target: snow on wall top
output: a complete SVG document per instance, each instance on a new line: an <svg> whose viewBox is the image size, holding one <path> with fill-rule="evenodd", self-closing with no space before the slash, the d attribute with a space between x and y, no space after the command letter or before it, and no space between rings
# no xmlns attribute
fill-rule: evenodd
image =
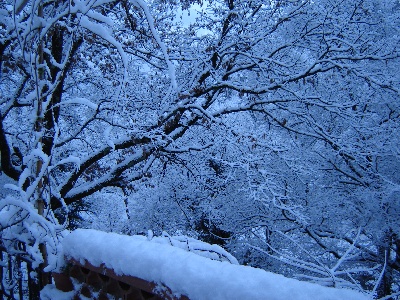
<svg viewBox="0 0 400 300"><path fill-rule="evenodd" d="M119 275L131 275L151 282L160 283L170 288L176 296L185 295L193 300L210 299L230 300L235 299L304 300L314 299L325 300L349 299L358 300L371 298L353 290L329 288L310 283L288 278L259 269L209 259L170 245L149 241L145 236L128 236L86 229L78 229L66 236L63 241L63 246L66 257L74 258L82 263L86 260L94 266L99 266L103 264Z"/></svg>

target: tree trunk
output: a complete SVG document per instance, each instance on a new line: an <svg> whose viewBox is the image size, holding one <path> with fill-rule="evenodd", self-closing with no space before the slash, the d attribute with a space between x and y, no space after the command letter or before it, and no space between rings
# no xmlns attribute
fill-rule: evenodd
<svg viewBox="0 0 400 300"><path fill-rule="evenodd" d="M392 293L391 289L393 282L393 269L390 264L391 248L393 240L393 234L391 230L385 232L385 235L383 239L382 244L379 251L380 256L384 258L384 264L386 267L380 283L377 290L377 298L381 298L391 294Z"/></svg>

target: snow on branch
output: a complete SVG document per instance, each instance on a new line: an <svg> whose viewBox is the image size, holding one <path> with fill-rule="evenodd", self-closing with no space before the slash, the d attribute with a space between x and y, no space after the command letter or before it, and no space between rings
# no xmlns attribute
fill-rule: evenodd
<svg viewBox="0 0 400 300"><path fill-rule="evenodd" d="M76 97L77 98L70 99L59 103L53 106L53 108L58 106L72 104L78 104L86 106L94 110L96 110L98 109L98 105L87 99L86 98Z"/></svg>
<svg viewBox="0 0 400 300"><path fill-rule="evenodd" d="M187 251L192 252L201 256L209 258L213 260L222 261L226 261L232 264L239 264L236 258L229 253L221 247L215 244L211 245L209 244L184 235L180 236L170 236L165 230L160 237L153 237L151 230L149 230L148 239L155 243L164 244L168 244L175 247L178 247Z"/></svg>
<svg viewBox="0 0 400 300"><path fill-rule="evenodd" d="M98 35L105 40L114 46L115 46L119 53L122 59L124 67L124 74L125 79L124 82L126 80L128 64L128 60L126 55L121 44L113 37L111 33L106 27L94 22L90 21L88 17L82 14L80 22L80 25L93 33Z"/></svg>
<svg viewBox="0 0 400 300"><path fill-rule="evenodd" d="M0 234L2 245L10 254L16 253L24 256L32 262L32 267L35 268L44 261L39 247L42 243L46 244L48 256L48 264L46 268L47 271L55 270L62 265L60 254L60 240L63 235L64 227L56 222L54 217L50 211L47 217L38 214L37 210L31 202L27 202L20 198L8 195L7 197L0 199ZM19 245L23 244L25 250L22 252Z"/></svg>
<svg viewBox="0 0 400 300"><path fill-rule="evenodd" d="M165 45L162 41L156 29L155 30L154 22L147 5L144 1L140 0L131 0L132 4L136 4L141 7L144 12L151 31L155 40L156 40L162 51L163 55L168 67L169 75L171 79L172 86L174 90L177 90L177 83L176 78L175 69L169 58L169 57L166 46Z"/></svg>
<svg viewBox="0 0 400 300"><path fill-rule="evenodd" d="M79 170L80 164L80 158L75 156L70 156L57 162L55 165L51 166L48 167L48 171L50 171L58 166L59 166L67 164L74 164L76 170Z"/></svg>
<svg viewBox="0 0 400 300"><path fill-rule="evenodd" d="M359 250L355 247L362 229L360 228L354 240L346 251L341 255L332 252L337 260L333 267L330 267L326 264L317 256L309 251L294 239L280 231L275 231L275 233L279 234L282 238L287 240L297 248L303 252L308 259L303 258L299 258L286 252L276 248L262 239L254 232L251 233L266 245L268 250L263 249L257 246L251 245L247 245L251 248L279 261L305 271L305 273L295 275L300 279L304 279L324 286L328 286L338 288L350 288L357 289L361 292L365 291L356 281L353 276L374 271L379 267L377 266L369 268L361 267L353 267L346 264L348 262L359 256ZM331 252L325 245L321 245L327 252ZM369 295L373 295L374 291L369 293Z"/></svg>
<svg viewBox="0 0 400 300"><path fill-rule="evenodd" d="M193 151L203 151L203 150L208 148L214 145L213 143L209 143L203 146L192 146L177 148L166 148L162 150L164 151L172 153L183 153Z"/></svg>

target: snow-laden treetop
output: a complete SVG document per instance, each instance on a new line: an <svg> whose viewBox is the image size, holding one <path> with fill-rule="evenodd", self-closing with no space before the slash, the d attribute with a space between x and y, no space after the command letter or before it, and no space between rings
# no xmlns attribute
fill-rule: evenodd
<svg viewBox="0 0 400 300"><path fill-rule="evenodd" d="M176 296L185 295L191 299L258 299L281 300L338 299L371 299L367 296L352 290L329 288L310 283L288 278L259 269L230 263L226 261L219 261L200 256L192 251L185 251L180 243L163 243L160 239L142 236L128 236L92 230L79 229L66 236L63 242L64 254L69 258L73 258L82 262L86 261L95 266L102 266L112 269L119 275L129 275L167 286ZM215 245L209 245L210 253L216 250ZM195 246L188 246L195 241L189 240L187 250ZM204 243L200 242L203 251L207 250Z"/></svg>

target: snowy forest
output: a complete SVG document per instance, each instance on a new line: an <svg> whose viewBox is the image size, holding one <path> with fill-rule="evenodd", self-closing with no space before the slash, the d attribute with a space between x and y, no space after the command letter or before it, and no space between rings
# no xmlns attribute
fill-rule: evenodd
<svg viewBox="0 0 400 300"><path fill-rule="evenodd" d="M0 8L0 268L16 270L11 278L1 271L1 289L7 299L13 299L21 267L14 256L30 262L31 276L44 277L58 267L62 254L61 242L69 232L81 228L128 235L185 236L222 247L236 258L240 264L329 287L354 289L377 299L399 299L400 288L400 2L396 0L24 0L1 0Z"/></svg>

